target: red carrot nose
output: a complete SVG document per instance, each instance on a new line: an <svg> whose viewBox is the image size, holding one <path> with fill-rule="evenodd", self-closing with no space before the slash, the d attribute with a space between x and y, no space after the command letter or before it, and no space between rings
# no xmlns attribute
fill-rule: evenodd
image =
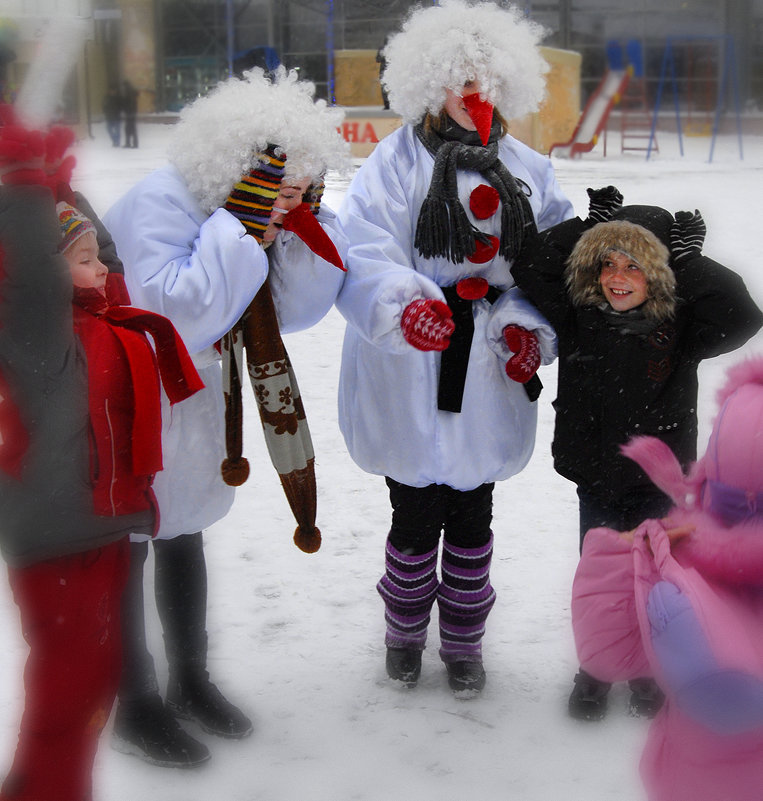
<svg viewBox="0 0 763 801"><path fill-rule="evenodd" d="M313 213L308 203L304 202L286 214L281 227L294 233L317 255L342 270L346 272L340 256L331 240L322 227Z"/></svg>
<svg viewBox="0 0 763 801"><path fill-rule="evenodd" d="M464 104L475 126L483 146L487 145L491 128L494 108L492 104L485 100L481 100L480 94L476 92L463 98Z"/></svg>

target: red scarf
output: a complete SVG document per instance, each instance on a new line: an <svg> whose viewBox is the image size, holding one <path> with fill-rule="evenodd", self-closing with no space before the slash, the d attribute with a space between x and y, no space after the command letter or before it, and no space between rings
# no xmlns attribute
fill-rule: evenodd
<svg viewBox="0 0 763 801"><path fill-rule="evenodd" d="M76 305L107 323L121 344L126 357L131 380L134 413L132 426L133 466L135 475L151 475L162 467L161 439L155 436L156 421L161 419L161 411L158 375L171 404L184 400L204 387L184 344L171 322L161 315L129 306L113 305L97 290L75 288L73 301ZM150 349L130 333L150 334L154 342L156 361Z"/></svg>

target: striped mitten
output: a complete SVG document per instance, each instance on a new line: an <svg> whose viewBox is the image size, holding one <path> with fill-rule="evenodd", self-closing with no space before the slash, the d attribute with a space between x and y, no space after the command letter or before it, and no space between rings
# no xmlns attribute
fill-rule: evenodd
<svg viewBox="0 0 763 801"><path fill-rule="evenodd" d="M616 187L610 185L596 190L589 188L586 190L589 197L589 208L587 220L591 225L604 222L609 222L622 206L623 200L623 196Z"/></svg>
<svg viewBox="0 0 763 801"><path fill-rule="evenodd" d="M674 260L679 261L700 255L706 234L706 226L699 210L695 210L695 214L685 211L680 211L675 213L675 220L671 227L670 233L671 249Z"/></svg>

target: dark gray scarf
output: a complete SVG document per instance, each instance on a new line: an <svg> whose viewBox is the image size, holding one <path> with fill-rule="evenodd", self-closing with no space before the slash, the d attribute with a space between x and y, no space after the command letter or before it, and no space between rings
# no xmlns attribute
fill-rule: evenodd
<svg viewBox="0 0 763 801"><path fill-rule="evenodd" d="M652 332L657 325L656 321L647 317L641 306L620 313L613 308L605 301L597 306L602 313L608 325L624 335L635 335L643 337Z"/></svg>
<svg viewBox="0 0 763 801"><path fill-rule="evenodd" d="M513 260L520 251L526 227L534 220L528 197L531 189L525 183L514 177L498 157L498 141L501 135L501 124L494 119L487 146L482 146L476 131L467 131L448 117L446 126L439 132L431 129L426 133L423 122L417 125L415 131L419 139L435 159L431 184L419 214L414 244L424 258L445 257L457 264L474 253L476 239L487 242L489 238L472 225L458 197L457 172L459 168L479 172L488 184L497 190L502 205L499 254L508 260Z"/></svg>

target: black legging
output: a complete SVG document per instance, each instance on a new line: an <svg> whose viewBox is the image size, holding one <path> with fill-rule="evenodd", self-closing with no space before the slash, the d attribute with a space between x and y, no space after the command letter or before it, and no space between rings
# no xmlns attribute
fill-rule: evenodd
<svg viewBox="0 0 763 801"><path fill-rule="evenodd" d="M207 651L206 616L207 600L207 577L201 532L153 542L155 566L154 584L157 609L163 630L168 662L171 672L205 671ZM148 542L130 543L130 573L122 604L123 671L120 692L120 700L136 699L158 691L154 661L148 649L146 639L143 581L144 564L148 554Z"/></svg>
<svg viewBox="0 0 763 801"><path fill-rule="evenodd" d="M580 534L579 547L581 552L586 532L592 528L605 527L621 531L630 531L646 519L664 517L672 506L670 498L655 487L633 490L617 501L604 501L597 496L578 486L580 526Z"/></svg>
<svg viewBox="0 0 763 801"><path fill-rule="evenodd" d="M448 543L461 548L480 548L490 540L491 532L493 483L484 484L470 491L460 491L445 485L434 484L419 488L408 486L387 477L386 482L389 488L392 511L392 524L389 536L391 544L402 553L411 554L427 553L437 547L441 532Z"/></svg>

